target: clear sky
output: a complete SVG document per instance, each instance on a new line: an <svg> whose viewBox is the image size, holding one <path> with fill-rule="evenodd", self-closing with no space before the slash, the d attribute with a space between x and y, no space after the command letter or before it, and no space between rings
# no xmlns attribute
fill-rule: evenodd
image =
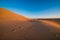
<svg viewBox="0 0 60 40"><path fill-rule="evenodd" d="M31 18L60 18L60 0L0 0L0 8L5 8L14 12L21 15Z"/></svg>

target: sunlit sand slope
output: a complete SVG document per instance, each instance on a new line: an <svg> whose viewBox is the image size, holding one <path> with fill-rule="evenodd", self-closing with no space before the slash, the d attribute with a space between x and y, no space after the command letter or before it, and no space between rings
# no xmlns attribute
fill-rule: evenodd
<svg viewBox="0 0 60 40"><path fill-rule="evenodd" d="M29 20L25 17L21 15L16 14L10 11L3 8L0 8L0 21L6 21L10 20L14 20L18 21L17 20L21 21L25 21Z"/></svg>

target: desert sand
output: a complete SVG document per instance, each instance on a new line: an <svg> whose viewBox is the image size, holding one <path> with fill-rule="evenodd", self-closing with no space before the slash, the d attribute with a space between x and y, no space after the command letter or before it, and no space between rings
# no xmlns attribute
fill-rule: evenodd
<svg viewBox="0 0 60 40"><path fill-rule="evenodd" d="M56 19L39 19L39 20L37 19L33 20L35 19L30 19L25 17L21 15L16 14L12 12L9 10L2 8L0 8L0 40L60 40L60 18Z"/></svg>

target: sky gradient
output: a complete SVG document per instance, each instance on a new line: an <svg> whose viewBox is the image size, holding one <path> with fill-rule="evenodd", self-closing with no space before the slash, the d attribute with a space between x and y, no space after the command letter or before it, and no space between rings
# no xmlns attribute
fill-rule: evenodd
<svg viewBox="0 0 60 40"><path fill-rule="evenodd" d="M0 8L4 8L10 10L11 10L11 11L24 16L31 18L60 18L60 0L0 0L0 6L1 4Z"/></svg>

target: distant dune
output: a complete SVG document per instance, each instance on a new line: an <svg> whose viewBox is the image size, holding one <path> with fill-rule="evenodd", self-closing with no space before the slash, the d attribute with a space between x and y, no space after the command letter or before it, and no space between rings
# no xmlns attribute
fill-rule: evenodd
<svg viewBox="0 0 60 40"><path fill-rule="evenodd" d="M21 15L18 15L8 10L1 8L0 9L0 40L60 40L60 19L29 19Z"/></svg>

